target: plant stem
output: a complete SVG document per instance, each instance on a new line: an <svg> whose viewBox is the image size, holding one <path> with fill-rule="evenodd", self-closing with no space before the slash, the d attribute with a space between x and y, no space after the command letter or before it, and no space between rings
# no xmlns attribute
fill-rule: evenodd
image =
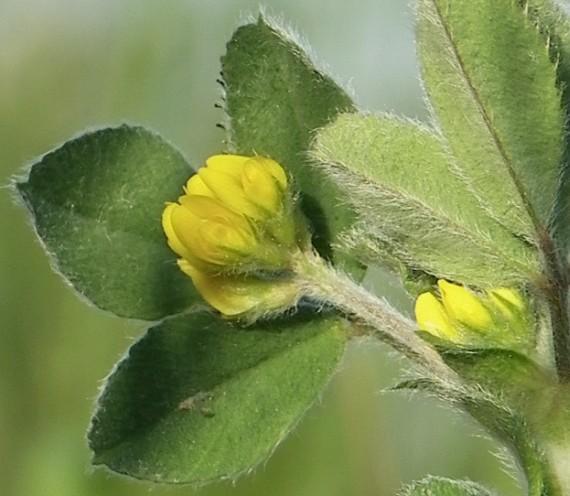
<svg viewBox="0 0 570 496"><path fill-rule="evenodd" d="M462 382L458 375L447 365L433 348L416 334L417 326L414 321L404 316L392 307L384 300L375 296L341 272L337 271L316 254L304 252L297 260L295 269L297 280L303 294L315 300L331 304L369 329L371 335L386 342L426 370L435 378L449 385L459 386Z"/></svg>
<svg viewBox="0 0 570 496"><path fill-rule="evenodd" d="M568 302L568 278L558 255L554 242L548 233L544 232L540 237L541 250L543 254L545 271L548 280L545 290L546 299L549 306L553 340L554 356L558 376L561 382L570 382L570 325L567 308Z"/></svg>
<svg viewBox="0 0 570 496"><path fill-rule="evenodd" d="M570 444L566 436L561 436L558 442L550 444L547 448L547 452L548 460L552 473L550 474L552 482L552 489L548 492L548 496L561 496L569 494L570 488Z"/></svg>
<svg viewBox="0 0 570 496"><path fill-rule="evenodd" d="M386 301L375 296L356 283L345 274L336 270L315 253L301 253L296 260L295 271L298 285L303 294L322 303L331 304L365 328L368 334L386 342L424 369L434 379L445 388L445 398L461 406L467 394L473 393L477 398L482 392L478 389L472 390L442 359L440 354L416 334L417 325L389 305ZM483 425L509 446L515 455L528 480L528 496L562 496L570 493L570 436L555 436L555 444L531 428L522 438L506 436L496 431L496 425L491 426L479 417ZM567 377L570 372L570 350L565 357L559 356L570 341L568 334L568 319L564 304L567 293L566 281L559 269L558 259L552 257L557 253L553 250L545 259L556 261L556 265L549 267L549 291L545 290L556 322L553 328L558 330L555 338L562 339L555 346L560 377ZM566 426L570 410L566 406L570 400L561 401L559 408L563 417L561 424ZM458 398L452 398L453 391L458 394Z"/></svg>

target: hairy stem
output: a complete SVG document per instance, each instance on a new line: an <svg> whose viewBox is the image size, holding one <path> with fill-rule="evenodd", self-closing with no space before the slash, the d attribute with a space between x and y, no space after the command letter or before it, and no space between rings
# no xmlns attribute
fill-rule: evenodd
<svg viewBox="0 0 570 496"><path fill-rule="evenodd" d="M375 296L356 283L345 274L334 269L317 255L304 253L298 260L296 270L297 278L303 294L317 301L331 304L363 325L371 335L386 342L427 371L435 378L449 385L460 385L462 381L456 373L447 365L433 348L416 334L417 326L415 322L404 316L389 305L386 301Z"/></svg>
<svg viewBox="0 0 570 496"><path fill-rule="evenodd" d="M547 284L544 291L549 308L552 331L555 363L559 379L563 382L570 382L570 323L567 309L568 303L568 278L560 260L553 241L549 234L545 232L540 236L540 244L544 259L544 268L547 279Z"/></svg>
<svg viewBox="0 0 570 496"><path fill-rule="evenodd" d="M337 271L316 254L304 253L297 258L295 270L298 283L304 295L324 303L333 305L363 327L368 334L386 342L424 369L442 389L442 398L464 407L469 397L476 403L483 398L484 391L463 381L442 359L434 349L417 335L415 322L399 313L385 301L375 296L341 272ZM549 441L544 445L544 437L533 429L525 430L524 437L511 436L497 429L497 425L479 418L483 425L509 447L518 461L528 480L527 494L531 496L562 496L568 493L570 482L569 441L565 436L555 435L555 442ZM568 328L568 319L565 309L567 290L566 279L560 269L561 265L552 246L552 250L545 255L545 264L556 263L548 266L548 283L545 293L550 301L552 319L560 319L552 324L562 341L555 344L559 374L569 373L570 351L563 357L565 333ZM563 415L568 415L569 410L564 401L559 408ZM568 420L564 416L562 424L566 425ZM492 395L490 401L496 406Z"/></svg>

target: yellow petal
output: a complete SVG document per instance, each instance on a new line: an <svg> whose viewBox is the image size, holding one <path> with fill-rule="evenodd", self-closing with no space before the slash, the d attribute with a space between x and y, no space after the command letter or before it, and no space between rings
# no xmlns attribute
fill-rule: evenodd
<svg viewBox="0 0 570 496"><path fill-rule="evenodd" d="M274 214L281 210L283 195L277 180L263 164L258 161L250 160L244 164L241 178L242 186L247 199L271 213Z"/></svg>
<svg viewBox="0 0 570 496"><path fill-rule="evenodd" d="M235 226L220 222L211 221L200 224L199 233L203 241L203 245L211 246L212 251L227 251L236 252L242 254L247 254L255 251L257 245L257 241L254 235L249 231L242 230Z"/></svg>
<svg viewBox="0 0 570 496"><path fill-rule="evenodd" d="M224 265L236 263L240 256L251 253L257 249L257 239L248 221L243 217L228 209L215 200L207 197L188 195L182 199L183 205L173 209L170 219L173 230L180 242L186 249L183 258L192 260L192 256L200 260L217 265Z"/></svg>
<svg viewBox="0 0 570 496"><path fill-rule="evenodd" d="M235 254L229 253L217 244L213 244L203 238L201 234L202 226L209 223L195 215L187 208L183 206L178 206L178 208L173 209L171 215L171 224L174 232L177 237L186 250L181 256L186 259L192 261L198 260L209 264L222 265L235 261Z"/></svg>
<svg viewBox="0 0 570 496"><path fill-rule="evenodd" d="M423 293L416 299L415 310L416 320L418 324L419 328L443 339L455 341L458 335L457 331L452 324L443 306L433 293Z"/></svg>
<svg viewBox="0 0 570 496"><path fill-rule="evenodd" d="M240 177L243 166L251 157L227 154L221 154L209 157L206 161L206 165L210 170L214 170L228 174L237 179Z"/></svg>
<svg viewBox="0 0 570 496"><path fill-rule="evenodd" d="M220 171L208 168L201 168L198 172L201 178L208 187L223 204L238 213L247 215L252 218L257 219L263 217L263 214L257 206L247 199L239 179Z"/></svg>
<svg viewBox="0 0 570 496"><path fill-rule="evenodd" d="M287 176L284 169L275 161L266 157L256 156L251 159L266 168L271 175L276 179L283 190L287 189Z"/></svg>
<svg viewBox="0 0 570 496"><path fill-rule="evenodd" d="M526 305L521 293L516 290L508 288L496 288L488 291L489 298L491 302L499 311L504 317L510 320L516 318L524 312L526 308Z"/></svg>
<svg viewBox="0 0 570 496"><path fill-rule="evenodd" d="M215 198L215 194L211 191L198 174L194 174L187 182L185 191L187 195L194 195L205 196Z"/></svg>
<svg viewBox="0 0 570 496"><path fill-rule="evenodd" d="M162 223L163 229L166 235L168 244L173 251L180 256L185 258L189 258L189 251L187 247L177 234L174 228L172 218L175 210L183 208L179 205L174 203L169 203L164 210L162 216Z"/></svg>
<svg viewBox="0 0 570 496"><path fill-rule="evenodd" d="M185 260L179 260L178 265L183 272L190 276L197 290L208 303L226 316L233 316L241 314L253 308L257 303L257 299L253 298L246 292L240 292L238 288L233 288L225 278L208 274L197 269Z"/></svg>
<svg viewBox="0 0 570 496"><path fill-rule="evenodd" d="M188 195L180 198L181 204L197 217L203 220L208 220L230 224L247 231L252 232L250 224L246 218L228 208L218 200L202 196Z"/></svg>
<svg viewBox="0 0 570 496"><path fill-rule="evenodd" d="M463 286L458 285L439 279L438 284L441 294L444 307L449 316L453 319L475 330L486 330L494 324L490 313L477 296Z"/></svg>
<svg viewBox="0 0 570 496"><path fill-rule="evenodd" d="M180 204L192 212L192 214L202 219L217 218L222 218L233 219L240 216L226 207L220 201L215 198L207 197L200 195L185 195L179 198Z"/></svg>
<svg viewBox="0 0 570 496"><path fill-rule="evenodd" d="M208 249L204 249L199 232L200 226L203 221L195 215L186 207L175 204L170 213L170 225L176 238L185 249L183 253L178 254L184 258L192 260L195 257L211 263L219 263L217 258L214 260L209 254Z"/></svg>

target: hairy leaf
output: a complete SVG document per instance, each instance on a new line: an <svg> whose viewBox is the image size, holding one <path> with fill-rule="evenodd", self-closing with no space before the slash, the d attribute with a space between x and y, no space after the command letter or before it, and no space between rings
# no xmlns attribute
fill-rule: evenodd
<svg viewBox="0 0 570 496"><path fill-rule="evenodd" d="M534 24L542 36L545 46L547 46L551 59L556 65L558 85L562 93L563 107L567 115L570 110L570 31L570 20L565 12L561 9L556 1L552 0L518 0L530 21Z"/></svg>
<svg viewBox="0 0 570 496"><path fill-rule="evenodd" d="M28 178L16 186L33 216L37 232L47 250L52 256L57 268L76 290L101 308L125 317L154 320L187 308L196 298L190 279L183 275L176 265L174 255L166 244L161 225L161 214L166 201L175 200L192 171L182 155L159 137L141 128L122 126L88 133L70 141L44 156L31 167Z"/></svg>
<svg viewBox="0 0 570 496"><path fill-rule="evenodd" d="M339 233L352 223L354 216L346 204L344 192L321 172L309 167L306 153L314 130L324 125L342 111L350 111L354 108L350 98L330 77L317 70L299 45L281 29L260 16L257 22L240 27L227 45L227 53L222 59L223 76L226 88L226 110L229 117L231 150L244 154L257 154L270 156L285 166L293 175L302 195L302 205L313 226L315 244L321 255L341 263L347 263L347 257L333 251L332 245L336 240Z"/></svg>
<svg viewBox="0 0 570 496"><path fill-rule="evenodd" d="M566 116L566 128L570 117L570 19L552 0L526 0L526 9L530 18L536 25L549 48L551 59L556 63L558 84L562 93L562 99ZM567 257L570 246L570 142L567 128L563 162L564 168L555 209L552 221L552 230L561 248Z"/></svg>
<svg viewBox="0 0 570 496"><path fill-rule="evenodd" d="M447 350L442 353L444 360L466 380L472 384L484 388L500 396L510 408L524 410L527 415L535 417L542 416L541 409L546 407L547 402L537 401L538 398L546 398L553 389L555 383L554 378L528 358L513 351L501 349L483 349L481 350Z"/></svg>
<svg viewBox="0 0 570 496"><path fill-rule="evenodd" d="M189 482L200 484L223 478L235 478L266 459L291 430L306 410L315 400L335 370L344 350L345 334L343 322L335 318L305 320L299 316L280 323L274 321L240 329L202 312L172 318L151 329L130 351L109 378L98 405L89 436L95 464L103 464L114 470L137 478L162 482Z"/></svg>
<svg viewBox="0 0 570 496"><path fill-rule="evenodd" d="M319 132L314 144L313 153L333 178L348 192L358 214L362 228L353 233L354 243L361 247L365 244L372 250L384 250L408 266L444 278L483 287L517 283L528 279L539 270L538 256L535 249L509 232L490 217L463 183L454 173L453 162L438 136L414 123L393 118L353 114L345 114Z"/></svg>
<svg viewBox="0 0 570 496"><path fill-rule="evenodd" d="M532 240L547 226L555 200L560 169L564 122L556 80L555 66L551 63L544 40L519 3L512 0L419 0L418 36L423 78L436 120L455 158L458 171L467 184L490 214L514 233Z"/></svg>
<svg viewBox="0 0 570 496"><path fill-rule="evenodd" d="M473 482L469 481L463 481L453 480L441 477L430 476L420 481L415 482L405 487L399 494L399 496L491 496L493 493Z"/></svg>

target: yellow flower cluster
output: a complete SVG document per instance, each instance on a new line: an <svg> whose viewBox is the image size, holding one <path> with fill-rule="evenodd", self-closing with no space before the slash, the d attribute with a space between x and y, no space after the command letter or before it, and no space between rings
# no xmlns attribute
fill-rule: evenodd
<svg viewBox="0 0 570 496"><path fill-rule="evenodd" d="M507 288L497 288L489 290L483 297L462 286L443 280L438 280L439 297L433 292L422 293L418 298L415 307L416 320L420 329L426 331L439 338L461 344L467 344L471 341L474 334L482 335L497 329L516 329L524 324L527 312L525 301L519 291Z"/></svg>
<svg viewBox="0 0 570 496"><path fill-rule="evenodd" d="M241 314L270 299L273 306L283 304L285 299L291 299L293 289L281 282L259 280L254 274L261 271L278 272L287 269L291 256L298 248L297 232L301 230L297 224L286 173L278 163L268 158L256 156L217 155L209 158L205 166L189 179L177 203L168 203L163 213L162 224L169 246L181 258L177 261L181 270L191 277L196 288L210 304L226 315Z"/></svg>

